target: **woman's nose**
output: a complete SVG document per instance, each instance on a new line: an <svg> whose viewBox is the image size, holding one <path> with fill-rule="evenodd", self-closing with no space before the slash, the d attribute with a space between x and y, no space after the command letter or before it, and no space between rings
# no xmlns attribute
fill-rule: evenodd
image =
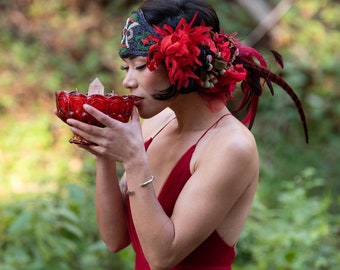
<svg viewBox="0 0 340 270"><path fill-rule="evenodd" d="M132 89L137 87L137 81L133 78L129 72L128 72L125 77L123 81L123 84L124 88L128 89Z"/></svg>

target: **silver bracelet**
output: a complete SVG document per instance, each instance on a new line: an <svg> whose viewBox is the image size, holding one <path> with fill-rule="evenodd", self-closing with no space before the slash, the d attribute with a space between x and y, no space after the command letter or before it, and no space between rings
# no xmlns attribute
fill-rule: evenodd
<svg viewBox="0 0 340 270"><path fill-rule="evenodd" d="M140 183L140 187L144 187L153 182L154 180L154 176L151 176L151 177L141 184ZM135 190L129 189L128 188L125 194L129 196L134 195L135 192L133 191Z"/></svg>
<svg viewBox="0 0 340 270"><path fill-rule="evenodd" d="M154 176L151 176L150 178L141 184L140 183L140 187L144 187L153 182L154 180Z"/></svg>

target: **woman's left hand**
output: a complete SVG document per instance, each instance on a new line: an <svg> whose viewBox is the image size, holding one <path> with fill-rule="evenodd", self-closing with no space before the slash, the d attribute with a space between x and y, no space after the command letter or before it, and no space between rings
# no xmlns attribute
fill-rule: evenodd
<svg viewBox="0 0 340 270"><path fill-rule="evenodd" d="M71 129L74 133L83 137L87 140L92 142L97 145L84 146L80 146L96 156L108 158L114 161L117 161L123 163L139 155L139 153L145 152L144 147L144 141L142 136L140 120L137 108L133 109L131 121L127 123L123 123L108 116L93 107L88 105L84 105L85 111L89 113L106 127L99 127L81 122L74 119L68 119L67 122L71 127Z"/></svg>

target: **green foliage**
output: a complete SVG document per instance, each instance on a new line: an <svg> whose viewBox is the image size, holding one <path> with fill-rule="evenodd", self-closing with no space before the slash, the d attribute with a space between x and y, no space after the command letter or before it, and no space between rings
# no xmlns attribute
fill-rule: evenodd
<svg viewBox="0 0 340 270"><path fill-rule="evenodd" d="M307 167L295 181L288 181L283 184L280 192L268 195L266 192L262 192L262 188L261 184L255 200L254 206L245 230L238 245L239 255L237 259L237 264L240 268L235 267L235 269L255 269L260 270L275 269L280 270L297 269L333 269L332 267L340 264L340 260L337 250L339 244L334 237L334 233L333 229L339 221L339 217L332 216L328 211L331 197L327 196L321 197L314 194L325 185L325 180L316 178L315 173L315 169ZM267 203L269 195L271 203Z"/></svg>
<svg viewBox="0 0 340 270"><path fill-rule="evenodd" d="M16 198L15 202L3 204L1 208L0 241L0 264L2 270L23 269L35 270L52 269L58 270L69 269L106 269L110 267L114 269L127 269L132 263L128 261L123 262L120 256L109 253L104 244L99 238L94 219L93 204L93 190L73 184L67 184L57 192L28 198Z"/></svg>
<svg viewBox="0 0 340 270"><path fill-rule="evenodd" d="M117 255L109 253L100 239L95 222L94 205L94 162L92 157L66 142L71 135L68 127L53 115L55 90L64 89L86 91L88 84L98 76L108 91L113 89L124 93L121 84L123 74L119 70L120 62L117 52L120 40L120 32L127 13L140 1L0 1L0 8L0 126L0 270L81 269L133 269L133 255L130 247ZM278 71L293 87L301 98L306 112L310 133L310 145L305 145L298 117L290 99L280 89L276 89L274 98L266 90L261 100L253 131L258 143L261 160L261 179L253 210L238 245L238 257L234 268L250 270L273 269L291 270L318 269L333 269L340 264L337 252L340 248L338 239L339 233L340 188L339 175L340 146L338 136L340 129L339 55L340 39L339 33L340 21L338 14L340 7L338 1L324 0L296 1L273 30L274 34L265 37L255 46L265 54L265 49L275 49L282 53L286 62L284 71ZM235 1L211 1L221 19L222 28L229 32L238 32L242 41L257 24L250 14ZM267 58L271 67L276 68L268 53ZM280 1L272 0L267 2L273 6Z"/></svg>

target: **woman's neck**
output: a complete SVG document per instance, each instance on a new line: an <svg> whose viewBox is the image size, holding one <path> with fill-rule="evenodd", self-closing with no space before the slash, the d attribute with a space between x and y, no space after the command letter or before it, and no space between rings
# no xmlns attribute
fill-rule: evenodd
<svg viewBox="0 0 340 270"><path fill-rule="evenodd" d="M211 124L224 114L229 113L229 111L226 107L222 105L220 110L216 112L212 112L204 102L197 92L193 92L186 94L181 94L176 97L170 106L170 107L174 112L176 116L178 123L178 132L189 131L202 130L207 128ZM220 101L215 100L219 103Z"/></svg>

